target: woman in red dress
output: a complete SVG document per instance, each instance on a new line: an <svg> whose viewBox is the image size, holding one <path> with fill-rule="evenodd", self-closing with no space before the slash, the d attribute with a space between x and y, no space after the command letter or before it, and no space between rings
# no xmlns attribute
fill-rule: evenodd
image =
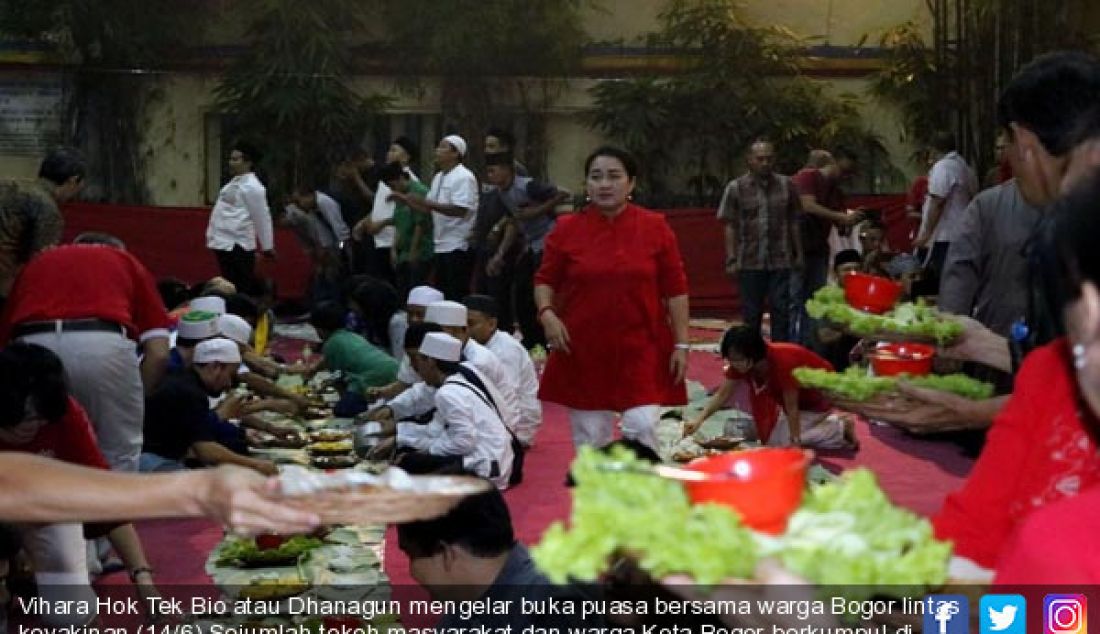
<svg viewBox="0 0 1100 634"><path fill-rule="evenodd" d="M586 188L590 203L577 214L561 218L547 239L543 261L534 281L538 316L551 350L539 392L540 399L568 406L575 445L605 445L611 441L615 413L621 413L623 436L656 448L655 428L660 405L678 405L686 403L684 376L687 364L689 314L687 281L676 238L662 215L629 203L638 167L631 156L618 148L602 147L589 156L585 164Z"/></svg>

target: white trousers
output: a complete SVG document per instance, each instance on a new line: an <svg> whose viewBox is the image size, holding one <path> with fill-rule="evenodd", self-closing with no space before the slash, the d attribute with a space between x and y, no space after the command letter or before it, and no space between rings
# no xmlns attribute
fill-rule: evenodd
<svg viewBox="0 0 1100 634"><path fill-rule="evenodd" d="M844 437L844 417L836 414L807 411L801 411L800 416L802 446L829 449L848 447L848 443ZM786 446L790 444L790 431L788 419L785 413L781 412L767 444L769 446Z"/></svg>
<svg viewBox="0 0 1100 634"><path fill-rule="evenodd" d="M42 620L47 625L57 627L85 625L95 618L97 597L90 585L87 564L87 553L82 524L68 523L42 525L19 525L25 548L33 563L39 595L54 606L59 601L85 601L91 615L43 615Z"/></svg>
<svg viewBox="0 0 1100 634"><path fill-rule="evenodd" d="M41 345L53 351L63 362L72 395L86 411L93 426L100 449L113 470L137 472L143 437L144 394L135 342L118 333L90 331L86 332L49 332L30 335L20 338L26 342Z"/></svg>
<svg viewBox="0 0 1100 634"><path fill-rule="evenodd" d="M569 409L569 415L575 449L585 445L602 447L612 442L616 412L605 410L583 410ZM660 410L660 405L644 405L628 409L621 413L621 430L624 438L635 440L657 451L658 447L656 428Z"/></svg>

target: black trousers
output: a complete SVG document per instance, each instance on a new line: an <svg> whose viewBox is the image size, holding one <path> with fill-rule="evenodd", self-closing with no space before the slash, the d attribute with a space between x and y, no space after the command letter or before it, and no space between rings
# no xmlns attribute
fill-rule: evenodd
<svg viewBox="0 0 1100 634"><path fill-rule="evenodd" d="M390 255L391 251L389 247L373 247L367 251L366 273L378 279L388 282L392 285L396 283L395 272L391 262Z"/></svg>
<svg viewBox="0 0 1100 634"><path fill-rule="evenodd" d="M447 300L460 301L470 292L474 255L468 250L458 250L445 253L435 253L435 276L437 289L442 292Z"/></svg>
<svg viewBox="0 0 1100 634"><path fill-rule="evenodd" d="M537 310L534 298L534 278L541 264L542 253L528 250L521 254L516 263L515 278L513 288L515 316L523 336L523 345L530 350L537 345L546 346L545 334L537 318Z"/></svg>
<svg viewBox="0 0 1100 634"><path fill-rule="evenodd" d="M262 295L262 285L255 272L255 252L247 250L236 244L231 251L213 250L218 263L221 276L234 284L239 292L256 297Z"/></svg>
<svg viewBox="0 0 1100 634"><path fill-rule="evenodd" d="M465 473L462 456L438 456L418 451L410 451L408 452L399 452L395 464L411 474L433 474L456 475Z"/></svg>
<svg viewBox="0 0 1100 634"><path fill-rule="evenodd" d="M507 257L501 271L495 276L489 276L487 270L488 262L496 252L482 249L477 253L474 275L474 289L477 293L491 296L496 300L498 307L498 327L505 332L512 332L515 321L514 304L514 296L515 256Z"/></svg>
<svg viewBox="0 0 1100 634"><path fill-rule="evenodd" d="M396 288L402 303L412 288L426 284L431 274L433 260L419 260L415 263L408 261L398 262L395 272L396 280Z"/></svg>

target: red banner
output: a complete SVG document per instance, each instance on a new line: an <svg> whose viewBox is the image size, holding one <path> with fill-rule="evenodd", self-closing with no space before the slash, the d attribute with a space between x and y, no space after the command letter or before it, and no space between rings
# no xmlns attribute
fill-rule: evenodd
<svg viewBox="0 0 1100 634"><path fill-rule="evenodd" d="M65 206L66 241L83 231L104 231L122 239L130 251L143 261L156 277L176 276L189 284L217 276L218 270L214 257L205 246L205 230L210 210L205 208L169 208L78 203ZM730 317L736 313L738 306L735 284L724 274L724 247L723 226L716 218L714 209L676 209L663 211L678 237L690 285L692 313L696 316ZM292 233L284 229L276 229L277 261L273 264L262 261L259 265L261 274L276 280L281 298L299 298L304 295L309 275L309 262ZM888 230L888 240L895 250L905 250L908 246L910 226L905 223L903 195L849 197L849 205L880 209Z"/></svg>

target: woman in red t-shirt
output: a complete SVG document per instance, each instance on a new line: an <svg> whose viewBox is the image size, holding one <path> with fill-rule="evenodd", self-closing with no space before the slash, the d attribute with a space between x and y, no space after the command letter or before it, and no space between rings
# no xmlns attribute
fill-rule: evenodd
<svg viewBox="0 0 1100 634"><path fill-rule="evenodd" d="M747 381L750 389L751 414L756 424L758 438L764 444L774 446L797 445L825 448L853 447L857 445L852 420L848 417L830 414L832 405L818 390L802 388L792 374L794 368L805 367L833 370L832 365L811 351L796 344L766 342L757 331L747 326L735 326L724 333L719 350L728 363L724 381L697 418L685 424L685 435L694 433L705 420L725 404L739 381Z"/></svg>
<svg viewBox="0 0 1100 634"><path fill-rule="evenodd" d="M657 448L656 428L660 405L680 405L686 402L685 374L689 347L688 285L676 237L662 215L630 203L638 168L632 157L622 150L605 146L590 154L585 166L587 192L591 202L578 213L560 219L546 240L542 262L535 279L535 299L551 352L540 385L539 398L567 406L575 445L607 445L612 439L615 414L620 412L623 436Z"/></svg>
<svg viewBox="0 0 1100 634"><path fill-rule="evenodd" d="M53 352L41 346L17 342L0 351L0 451L36 454L83 466L110 469L96 443L90 422L83 408L68 393L61 361ZM78 524L18 525L25 548L33 561L40 595L49 600L96 600L88 581L84 525ZM122 558L141 597L158 596L140 540L131 523L109 527L108 538ZM43 619L53 625L83 625L93 617L85 615L53 615L61 620ZM7 572L0 568L0 579Z"/></svg>

